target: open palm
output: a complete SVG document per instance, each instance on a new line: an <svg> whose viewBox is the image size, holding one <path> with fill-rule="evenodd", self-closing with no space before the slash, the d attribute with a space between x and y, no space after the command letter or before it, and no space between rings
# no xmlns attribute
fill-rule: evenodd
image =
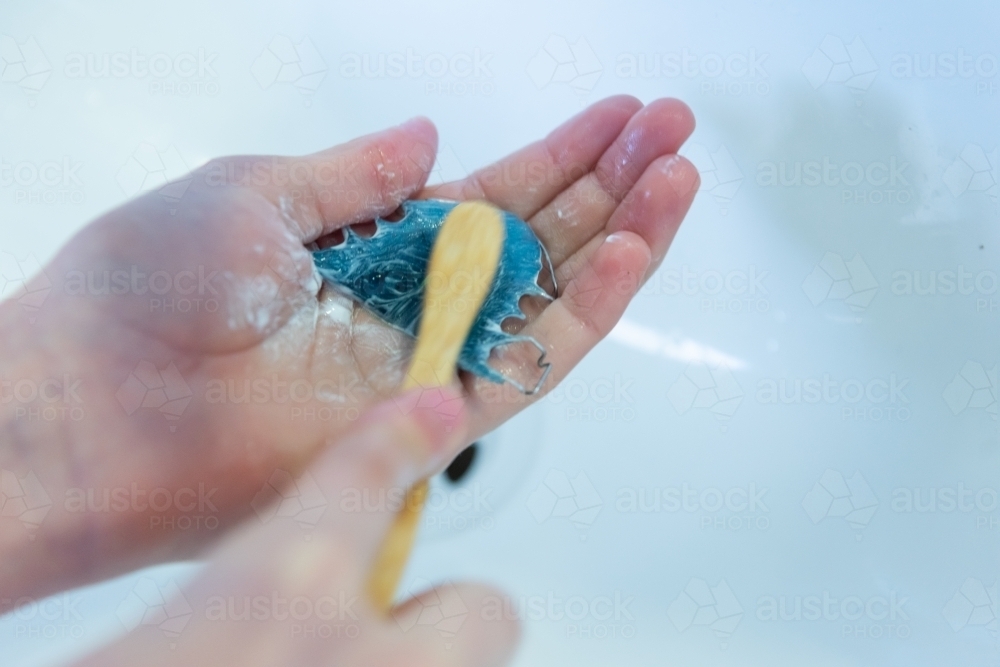
<svg viewBox="0 0 1000 667"><path fill-rule="evenodd" d="M176 186L143 196L103 216L79 233L44 271L55 288L38 315L37 330L46 332L34 344L52 372L78 378L84 417L67 427L65 445L18 453L53 497L63 498L68 489L108 489L164 490L176 498L151 527L151 510L76 512L56 502L41 531L64 555L52 566L50 590L112 574L127 568L193 553L219 530L191 525L191 512L211 513L211 524L226 527L252 512L254 499L267 482L295 476L367 406L393 393L400 383L412 342L318 280L307 247L342 228L391 213L405 198L485 199L528 220L551 254L560 291L554 302L532 308L526 330L544 346L553 369L544 389L554 386L615 325L634 293L662 259L697 189L698 175L690 163L674 154L694 128L690 110L677 100L659 100L644 107L631 97L614 97L595 104L541 140L459 182L425 188L438 143L433 125L422 119L306 157L233 157L212 161ZM528 404L477 378L463 378L471 441ZM208 505L197 509L177 501L179 491L202 488Z"/></svg>

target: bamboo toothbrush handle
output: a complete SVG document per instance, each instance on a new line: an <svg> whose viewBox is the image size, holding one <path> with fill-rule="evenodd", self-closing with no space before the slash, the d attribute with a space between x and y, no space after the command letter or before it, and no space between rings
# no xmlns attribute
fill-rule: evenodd
<svg viewBox="0 0 1000 667"><path fill-rule="evenodd" d="M454 208L443 223L431 252L425 283L424 305L412 361L402 386L403 390L447 386L454 381L458 358L469 332L492 285L504 243L505 229L500 212L491 205L481 202L464 202ZM383 543L368 582L369 593L377 609L386 611L390 608L415 538L428 488L428 480L421 480L408 491L404 506L395 519Z"/></svg>

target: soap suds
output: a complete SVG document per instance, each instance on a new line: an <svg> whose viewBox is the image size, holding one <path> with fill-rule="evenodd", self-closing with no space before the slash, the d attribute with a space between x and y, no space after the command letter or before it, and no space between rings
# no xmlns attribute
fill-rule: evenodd
<svg viewBox="0 0 1000 667"><path fill-rule="evenodd" d="M336 293L335 290L330 290L331 294L322 300L320 313L325 324L350 326L354 306L354 302L348 297Z"/></svg>
<svg viewBox="0 0 1000 667"><path fill-rule="evenodd" d="M290 309L297 310L318 293L323 282L313 266L311 254L303 247L297 245L290 251L280 249L275 251L257 276L239 275L231 271L225 271L222 275L228 294L228 316L227 323L230 329L237 330L249 327L259 334L268 334L280 325L279 318Z"/></svg>

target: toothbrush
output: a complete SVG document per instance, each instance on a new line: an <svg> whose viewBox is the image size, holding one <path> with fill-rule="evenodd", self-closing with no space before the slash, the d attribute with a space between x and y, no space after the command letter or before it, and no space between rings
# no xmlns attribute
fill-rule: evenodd
<svg viewBox="0 0 1000 667"><path fill-rule="evenodd" d="M504 244L505 228L502 216L498 209L484 202L473 201L460 203L449 213L439 231L429 258L423 306L414 353L401 390L448 386L455 380L458 357L482 305L491 288ZM407 492L405 502L386 535L368 581L368 592L378 610L389 611L412 547L428 490L428 480L421 480Z"/></svg>

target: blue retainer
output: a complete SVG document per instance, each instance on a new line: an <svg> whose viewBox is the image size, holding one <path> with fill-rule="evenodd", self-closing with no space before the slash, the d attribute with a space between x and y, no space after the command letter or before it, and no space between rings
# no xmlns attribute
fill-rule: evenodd
<svg viewBox="0 0 1000 667"><path fill-rule="evenodd" d="M365 239L346 227L344 241L338 245L313 252L314 262L321 276L394 327L416 337L423 304L424 286L430 253L438 232L447 215L460 202L441 200L409 200L402 203L404 215L397 223L377 218L375 235ZM500 262L489 293L462 349L458 363L459 367L496 383L508 382L524 393L533 394L542 386L551 366L544 361L545 349L531 336L508 334L500 326L506 318L527 319L519 305L522 296L533 295L549 299L553 298L537 283L544 263L554 281L554 273L548 253L528 224L511 213L503 211L506 235ZM534 386L529 388L493 369L487 362L495 347L522 342L531 344L539 350L538 366L542 373Z"/></svg>

